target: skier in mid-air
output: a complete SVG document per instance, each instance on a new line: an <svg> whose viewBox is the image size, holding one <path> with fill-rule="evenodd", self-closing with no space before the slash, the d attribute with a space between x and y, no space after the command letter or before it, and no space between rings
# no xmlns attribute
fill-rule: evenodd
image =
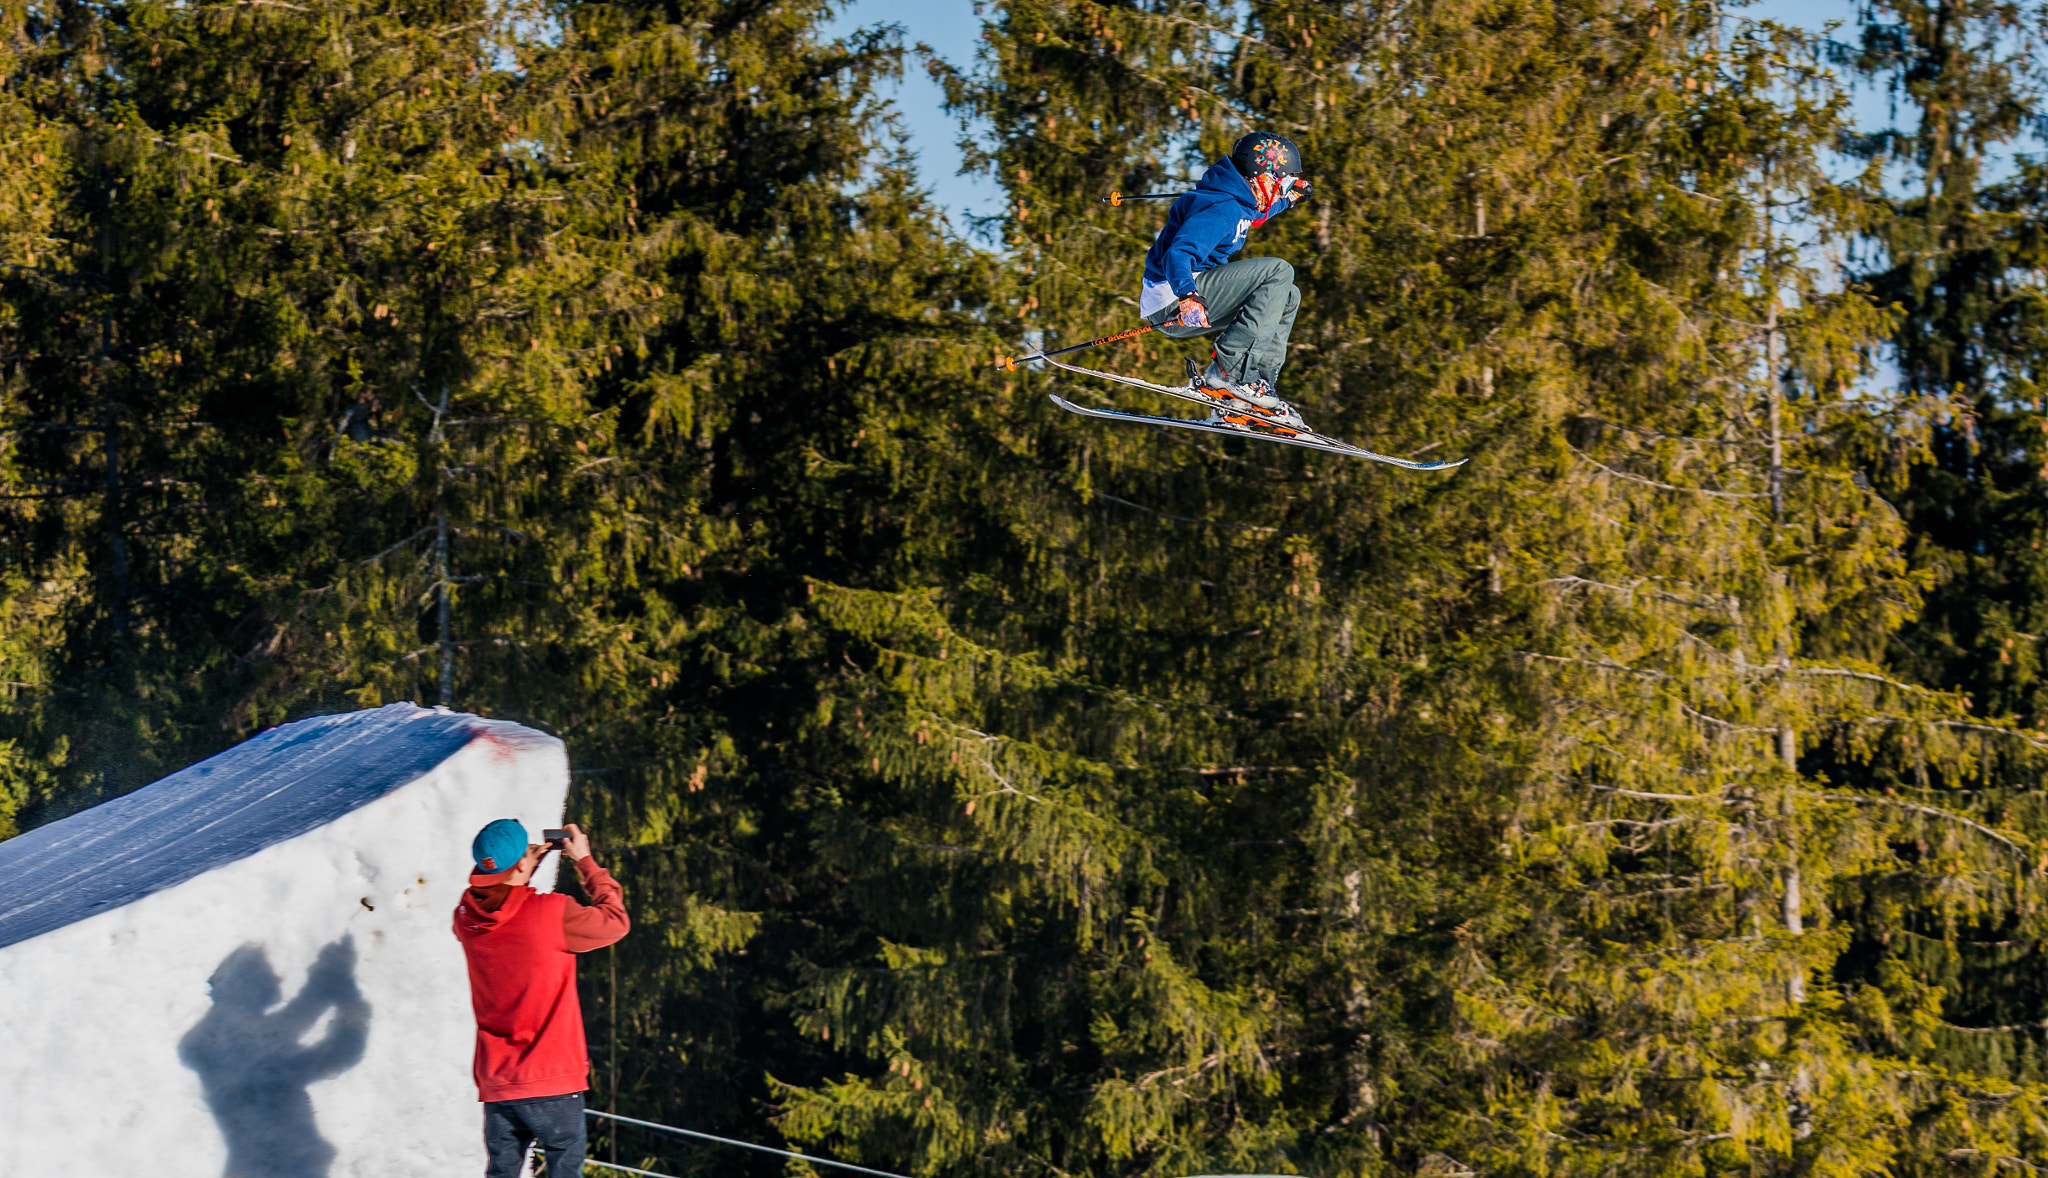
<svg viewBox="0 0 2048 1178"><path fill-rule="evenodd" d="M1248 232L1307 196L1300 150L1290 139L1263 130L1239 138L1229 156L1210 165L1194 190L1176 199L1145 259L1139 313L1166 336L1186 339L1219 332L1210 363L1192 380L1193 387L1216 398L1231 397L1260 409L1265 419L1300 428L1304 425L1299 414L1278 395L1278 384L1300 298L1291 264L1277 257L1230 258L1244 247Z"/></svg>
<svg viewBox="0 0 2048 1178"><path fill-rule="evenodd" d="M1244 246L1249 231L1308 197L1310 186L1301 177L1304 162L1297 144L1282 136L1261 130L1239 138L1229 155L1210 166L1191 192L1108 195L1103 201L1115 207L1131 201L1173 199L1164 224L1145 257L1138 307L1145 324L1091 340L1020 356L997 356L993 366L1008 372L1038 362L1074 375L1136 388L1203 406L1210 415L1199 420L1078 404L1054 393L1050 400L1061 409L1088 418L1242 437L1356 457L1416 471L1446 470L1463 465L1466 459L1418 460L1377 453L1310 429L1298 411L1279 395L1278 386L1300 300L1293 269L1283 258L1259 257L1231 260ZM1169 385L1110 370L1085 367L1060 357L1156 332L1178 339L1218 336L1206 368L1189 359L1185 384Z"/></svg>

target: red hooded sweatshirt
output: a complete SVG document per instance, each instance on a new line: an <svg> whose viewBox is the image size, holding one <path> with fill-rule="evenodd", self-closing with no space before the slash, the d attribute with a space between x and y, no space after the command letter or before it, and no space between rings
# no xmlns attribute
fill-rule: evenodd
<svg viewBox="0 0 2048 1178"><path fill-rule="evenodd" d="M477 1029L473 1071L482 1102L573 1094L588 1089L589 1064L575 977L575 954L606 946L624 937L630 926L619 885L588 856L575 863L584 891L594 902L587 907L565 895L504 884L469 887L454 912L454 931L465 951Z"/></svg>

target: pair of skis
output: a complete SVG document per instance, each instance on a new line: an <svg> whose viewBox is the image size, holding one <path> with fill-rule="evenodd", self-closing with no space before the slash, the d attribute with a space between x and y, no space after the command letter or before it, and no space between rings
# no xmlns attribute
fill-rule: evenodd
<svg viewBox="0 0 2048 1178"><path fill-rule="evenodd" d="M1105 420L1131 422L1239 437L1246 437L1370 460L1416 471L1444 470L1463 465L1466 459L1422 462L1377 453L1317 432L1284 424L1261 408L1227 395L1213 395L1202 388L1191 363L1187 384L1170 386L1062 362L1056 356L1145 334L1154 329L1148 326L1056 351L1018 358L998 358L996 367L1014 371L1018 364L1042 361L1064 371L1140 388L1160 395L1196 403L1211 410L1207 417L1198 419L1091 408L1075 404L1056 394L1050 396L1054 404L1070 413Z"/></svg>

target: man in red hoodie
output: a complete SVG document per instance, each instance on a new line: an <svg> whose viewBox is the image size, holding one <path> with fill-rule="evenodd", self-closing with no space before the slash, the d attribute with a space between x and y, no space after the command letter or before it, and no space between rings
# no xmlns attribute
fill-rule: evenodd
<svg viewBox="0 0 2048 1178"><path fill-rule="evenodd" d="M619 885L592 860L588 837L573 824L560 848L575 865L590 906L558 893L541 893L526 885L550 846L528 843L526 829L514 819L499 819L486 826L471 844L476 869L454 915L454 931L465 951L477 1029L473 1071L484 1106L488 1178L517 1178L534 1143L545 1153L549 1178L578 1178L587 1146L583 1098L590 1068L575 978L575 955L617 942L630 928Z"/></svg>

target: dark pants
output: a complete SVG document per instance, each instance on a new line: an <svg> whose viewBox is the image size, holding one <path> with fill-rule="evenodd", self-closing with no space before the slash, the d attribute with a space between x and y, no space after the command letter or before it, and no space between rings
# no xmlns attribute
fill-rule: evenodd
<svg viewBox="0 0 2048 1178"><path fill-rule="evenodd" d="M1172 305L1148 318L1167 337L1183 339L1221 332L1215 345L1216 361L1223 372L1234 380L1264 380L1277 388L1300 298L1292 266L1280 258L1258 257L1235 260L1196 276L1196 286L1208 309L1211 329L1184 327L1172 321L1178 309Z"/></svg>
<svg viewBox="0 0 2048 1178"><path fill-rule="evenodd" d="M484 1134L488 1160L486 1178L518 1178L530 1145L537 1142L546 1157L548 1178L580 1178L587 1148L583 1093L484 1103Z"/></svg>

